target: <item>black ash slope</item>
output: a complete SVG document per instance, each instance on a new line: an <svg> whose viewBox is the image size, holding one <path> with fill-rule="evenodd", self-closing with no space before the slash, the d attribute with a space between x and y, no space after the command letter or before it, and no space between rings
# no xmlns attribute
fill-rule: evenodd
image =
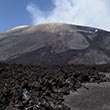
<svg viewBox="0 0 110 110"><path fill-rule="evenodd" d="M81 26L72 25L68 24L56 23L51 23L49 24L45 24L18 29L14 29L7 32L3 33L0 34L0 60L12 63L33 64L83 64L91 65L96 64L105 64L110 63L110 32L94 28Z"/></svg>

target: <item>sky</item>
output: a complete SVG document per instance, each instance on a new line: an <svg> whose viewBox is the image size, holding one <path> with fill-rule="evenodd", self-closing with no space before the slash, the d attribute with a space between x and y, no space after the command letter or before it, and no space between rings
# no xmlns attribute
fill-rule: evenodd
<svg viewBox="0 0 110 110"><path fill-rule="evenodd" d="M41 23L54 22L61 22L65 23L82 25L95 27L110 31L110 0L0 0L0 32L2 32L14 27L22 25L33 25Z"/></svg>
<svg viewBox="0 0 110 110"><path fill-rule="evenodd" d="M29 12L27 11L27 7L30 3L31 5L32 3L37 5L41 10L46 12L46 11L50 10L52 6L52 2L51 0L0 0L0 32L3 32L11 28L22 25L33 25L32 20L32 19ZM45 1L45 3L43 2Z"/></svg>

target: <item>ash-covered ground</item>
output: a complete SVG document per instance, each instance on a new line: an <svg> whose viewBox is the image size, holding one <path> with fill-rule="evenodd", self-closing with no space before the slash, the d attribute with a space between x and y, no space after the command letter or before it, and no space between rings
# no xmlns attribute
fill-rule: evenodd
<svg viewBox="0 0 110 110"><path fill-rule="evenodd" d="M110 72L110 65L91 66L77 65L68 65L60 66L56 65L52 66L36 65L38 66L15 64L10 64L0 63L0 110L70 110L70 108L64 104L64 97L65 95L69 95L70 91L75 92L73 91L77 91L78 88L84 87L83 84L81 83L94 83L94 82L98 83L110 81L109 77L108 79L104 74L98 74L101 72ZM90 89L88 88L85 87L87 89Z"/></svg>

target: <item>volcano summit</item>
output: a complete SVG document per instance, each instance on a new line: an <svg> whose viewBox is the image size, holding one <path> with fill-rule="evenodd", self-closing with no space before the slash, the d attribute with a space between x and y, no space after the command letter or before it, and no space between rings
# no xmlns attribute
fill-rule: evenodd
<svg viewBox="0 0 110 110"><path fill-rule="evenodd" d="M61 23L49 23L45 24L41 24L32 26L24 26L16 27L12 29L2 33L0 33L0 60L6 62L12 63L31 64L82 64L92 65L97 64L105 64L110 63L110 32L109 32L95 28L74 25Z"/></svg>

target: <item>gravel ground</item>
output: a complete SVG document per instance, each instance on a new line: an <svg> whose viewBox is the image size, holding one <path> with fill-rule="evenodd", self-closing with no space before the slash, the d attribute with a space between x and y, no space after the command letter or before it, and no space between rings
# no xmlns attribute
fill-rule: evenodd
<svg viewBox="0 0 110 110"><path fill-rule="evenodd" d="M71 108L71 110L110 110L110 82L107 82L105 83L98 84L94 83L89 83L84 85L88 88L89 88L88 90L84 88L77 89L79 90L76 92L72 92L67 96L65 96L65 104Z"/></svg>

